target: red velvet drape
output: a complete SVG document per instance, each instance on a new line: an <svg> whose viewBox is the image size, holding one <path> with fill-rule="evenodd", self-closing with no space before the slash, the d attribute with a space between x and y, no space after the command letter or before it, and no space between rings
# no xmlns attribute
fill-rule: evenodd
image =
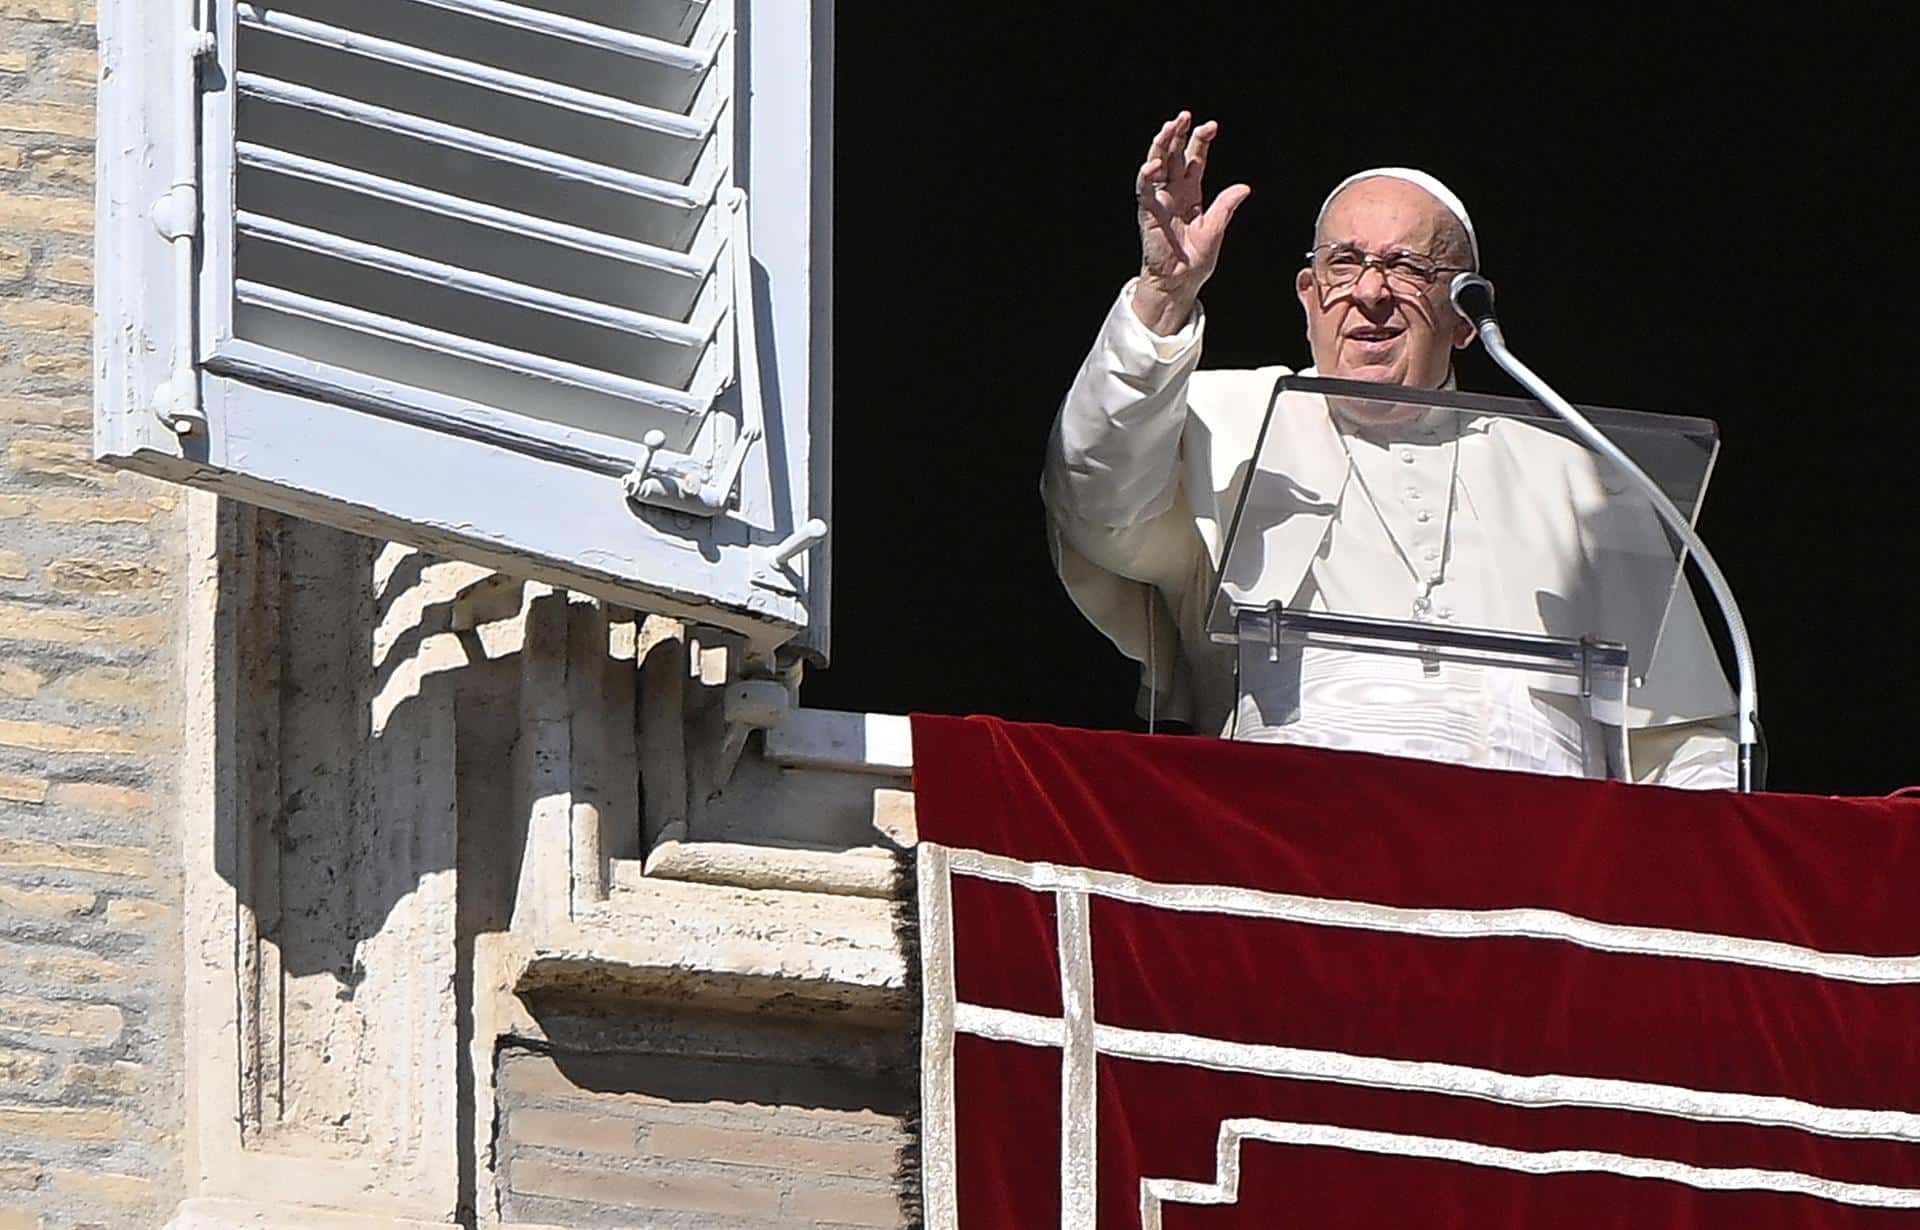
<svg viewBox="0 0 1920 1230"><path fill-rule="evenodd" d="M1182 909L1095 893L1090 902L1093 1018L1104 1027L1372 1060L1407 1060L1516 1077L1598 1078L1639 1087L1785 1099L1821 1125L1781 1126L1758 1103L1722 1121L1608 1105L1515 1105L1454 1087L1410 1089L1099 1054L1095 1127L1099 1226L1137 1227L1142 1177L1214 1182L1222 1120L1322 1125L1442 1143L1447 1157L1323 1144L1244 1142L1238 1200L1219 1207L1166 1204L1165 1226L1520 1227L1871 1227L1920 1225L1920 1162L1920 958L1920 923L1920 801L1684 792L1468 769L1370 755L926 717L915 719L915 789L921 841L1033 863L1111 872L1162 885L1219 885L1306 900L1439 911L1520 911L1469 936ZM1061 1056L1057 1049L962 1034L954 1041L955 1148L961 1226L1057 1226L1061 1202ZM959 1003L1058 1019L1063 999L1053 895L957 872L952 878L954 991ZM1488 1148L1532 1156L1578 1151L1768 1176L1735 1191L1596 1168L1537 1175L1486 1161ZM1760 957L1637 951L1629 928L1702 937ZM1603 939L1576 939L1539 918L1603 925ZM1907 1112L1848 1130L1842 1111ZM1844 1199L1793 1187L1848 1184Z"/></svg>

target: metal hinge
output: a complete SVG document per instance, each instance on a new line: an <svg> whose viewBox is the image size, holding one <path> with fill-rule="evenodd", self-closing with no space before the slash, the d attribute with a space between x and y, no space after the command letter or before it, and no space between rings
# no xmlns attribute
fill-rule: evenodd
<svg viewBox="0 0 1920 1230"><path fill-rule="evenodd" d="M174 284L172 289L176 331L171 371L156 389L153 411L177 435L186 436L205 430L207 420L201 402L196 360L195 333L196 318L194 248L200 232L200 197L198 188L199 142L198 122L201 64L216 52L216 41L212 32L212 0L197 0L194 23L186 35L184 81L174 95L175 155L173 184L150 207L150 216L158 232L172 247Z"/></svg>

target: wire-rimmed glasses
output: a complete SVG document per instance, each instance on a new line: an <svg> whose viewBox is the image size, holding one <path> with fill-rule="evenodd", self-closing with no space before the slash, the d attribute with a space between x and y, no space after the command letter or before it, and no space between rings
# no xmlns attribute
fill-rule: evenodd
<svg viewBox="0 0 1920 1230"><path fill-rule="evenodd" d="M1399 250L1383 254L1369 253L1350 243L1328 243L1318 245L1305 254L1316 278L1327 291L1349 290L1357 284L1369 268L1377 268L1390 288L1403 294L1418 295L1430 289L1442 275L1467 271L1465 267L1446 265L1423 253Z"/></svg>

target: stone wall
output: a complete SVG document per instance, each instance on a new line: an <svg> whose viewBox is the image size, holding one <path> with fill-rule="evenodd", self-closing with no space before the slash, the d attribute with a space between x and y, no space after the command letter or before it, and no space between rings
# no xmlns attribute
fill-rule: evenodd
<svg viewBox="0 0 1920 1230"><path fill-rule="evenodd" d="M158 1226L173 1206L180 1187L178 860L170 805L178 696L173 650L183 550L177 490L96 467L89 459L94 50L93 5L82 0L0 0L0 485L0 1230Z"/></svg>
<svg viewBox="0 0 1920 1230"><path fill-rule="evenodd" d="M95 7L91 0L0 0L0 1230L298 1230L455 1225L888 1226L902 1224L896 1155L907 1140L915 1080L904 971L883 889L905 837L876 818L875 789L905 785L901 764L866 763L859 739L801 739L779 756L746 745L723 641L689 629L649 642L641 619L539 588L97 466L90 461ZM561 984L594 1003L534 1003Z"/></svg>
<svg viewBox="0 0 1920 1230"><path fill-rule="evenodd" d="M906 1224L898 1176L917 1076L904 1033L825 1022L627 1008L609 1020L558 1008L542 1013L549 1043L536 1049L505 1039L498 1054L498 1119L494 1153L506 1221L584 1227L650 1226L726 1230L748 1227L894 1227Z"/></svg>

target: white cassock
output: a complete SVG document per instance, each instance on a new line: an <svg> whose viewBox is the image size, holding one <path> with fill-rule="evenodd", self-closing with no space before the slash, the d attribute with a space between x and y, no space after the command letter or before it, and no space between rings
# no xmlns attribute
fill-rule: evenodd
<svg viewBox="0 0 1920 1230"><path fill-rule="evenodd" d="M1653 512L1584 448L1520 422L1439 412L1394 428L1350 424L1319 400L1276 410L1237 548L1228 586L1249 603L1577 637L1598 627L1629 643L1637 678L1629 696L1629 764L1636 780L1706 788L1732 787L1735 744L1727 732L1736 706L1687 586L1672 587L1671 555ZM1603 736L1576 699L1528 684L1538 676L1451 663L1305 650L1296 673L1236 694L1233 647L1212 644L1205 627L1228 530L1275 381L1289 369L1196 371L1205 323L1199 308L1180 334L1158 338L1132 314L1130 283L1115 303L1065 399L1050 439L1042 487L1056 569L1080 610L1142 668L1142 710L1242 739L1306 743L1545 773L1600 775Z"/></svg>

